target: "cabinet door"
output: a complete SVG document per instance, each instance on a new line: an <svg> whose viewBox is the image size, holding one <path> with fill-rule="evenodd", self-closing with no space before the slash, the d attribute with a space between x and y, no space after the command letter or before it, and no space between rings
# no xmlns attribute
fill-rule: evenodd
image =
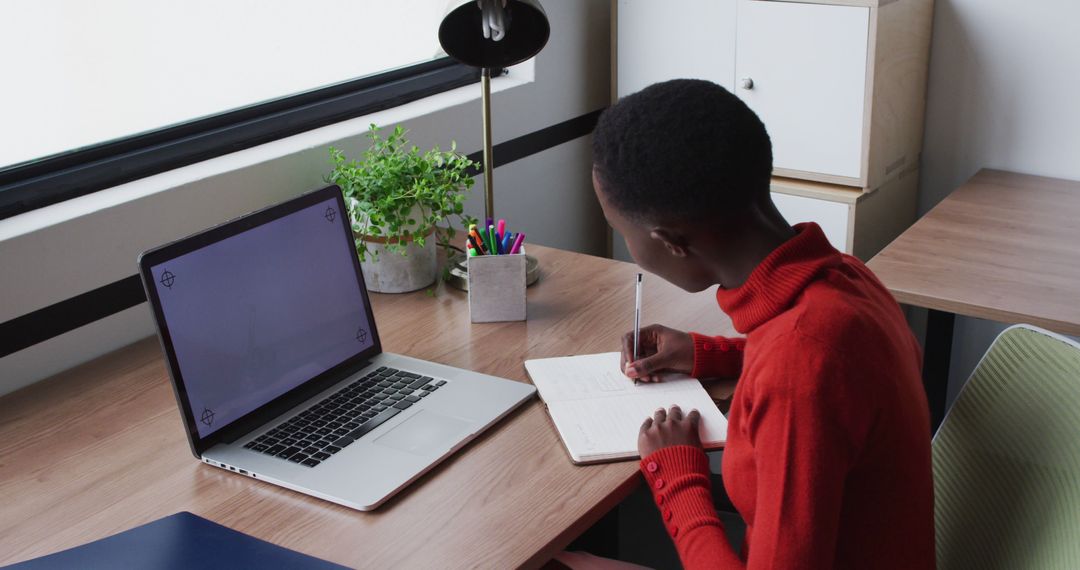
<svg viewBox="0 0 1080 570"><path fill-rule="evenodd" d="M777 208L787 221L793 225L798 223L812 221L817 223L822 229L829 242L840 251L851 253L850 242L849 220L851 213L851 208L849 204L841 202L833 202L818 199L773 192L772 197Z"/></svg>
<svg viewBox="0 0 1080 570"><path fill-rule="evenodd" d="M620 97L630 94L656 82L678 78L708 79L732 91L734 78L736 0L617 0L617 92Z"/></svg>
<svg viewBox="0 0 1080 570"><path fill-rule="evenodd" d="M775 168L861 179L869 19L869 8L778 1L738 0L735 91L762 119L772 139Z"/></svg>

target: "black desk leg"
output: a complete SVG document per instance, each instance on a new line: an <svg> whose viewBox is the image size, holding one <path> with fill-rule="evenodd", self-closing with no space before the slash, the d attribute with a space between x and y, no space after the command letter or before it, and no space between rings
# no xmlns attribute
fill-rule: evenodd
<svg viewBox="0 0 1080 570"><path fill-rule="evenodd" d="M926 330L923 369L923 379L930 409L931 423L931 433L935 433L944 416L950 365L955 317L952 313L929 309Z"/></svg>

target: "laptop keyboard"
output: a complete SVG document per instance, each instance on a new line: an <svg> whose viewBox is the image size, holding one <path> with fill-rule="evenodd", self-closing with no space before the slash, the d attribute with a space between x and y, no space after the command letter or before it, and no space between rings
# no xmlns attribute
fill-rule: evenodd
<svg viewBox="0 0 1080 570"><path fill-rule="evenodd" d="M374 429L447 383L447 381L388 367L380 367L248 443L243 447L309 467L315 467Z"/></svg>

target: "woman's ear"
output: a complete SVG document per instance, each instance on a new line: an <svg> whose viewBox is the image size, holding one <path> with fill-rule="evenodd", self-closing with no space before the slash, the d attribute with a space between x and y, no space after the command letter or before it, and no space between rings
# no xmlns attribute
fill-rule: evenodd
<svg viewBox="0 0 1080 570"><path fill-rule="evenodd" d="M660 241L672 256L682 258L687 257L688 253L687 241L683 235L661 227L656 227L649 232L652 239Z"/></svg>

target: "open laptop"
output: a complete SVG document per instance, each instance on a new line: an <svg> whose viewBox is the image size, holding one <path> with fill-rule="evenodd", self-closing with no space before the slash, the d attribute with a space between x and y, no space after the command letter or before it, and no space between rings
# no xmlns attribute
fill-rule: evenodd
<svg viewBox="0 0 1080 570"><path fill-rule="evenodd" d="M356 509L372 510L536 393L529 385L382 351L340 189L332 185L141 254L140 273L154 316L178 403L193 453L205 463Z"/></svg>

